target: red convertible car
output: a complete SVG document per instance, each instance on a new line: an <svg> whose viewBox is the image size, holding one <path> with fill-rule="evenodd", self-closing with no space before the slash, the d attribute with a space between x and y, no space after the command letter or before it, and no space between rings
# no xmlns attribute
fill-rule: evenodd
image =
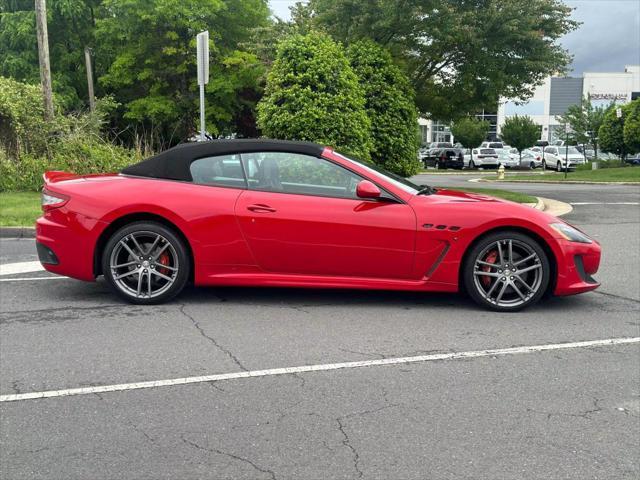
<svg viewBox="0 0 640 480"><path fill-rule="evenodd" d="M178 295L188 281L198 285L346 288L452 292L465 291L479 304L495 310L514 311L537 302L544 294L569 295L596 289L599 285L592 277L600 263L600 246L582 232L559 219L523 205L475 194L422 186L314 143L261 140L222 140L178 146L115 174L81 176L57 171L46 172L42 200L43 214L37 221L37 248L40 260L48 271L87 281L103 275L110 286L127 301L139 304L160 303Z"/></svg>

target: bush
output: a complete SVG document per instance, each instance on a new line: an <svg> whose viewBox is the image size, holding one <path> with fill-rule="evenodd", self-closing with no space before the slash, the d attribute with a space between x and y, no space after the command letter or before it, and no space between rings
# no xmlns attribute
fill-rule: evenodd
<svg viewBox="0 0 640 480"><path fill-rule="evenodd" d="M623 163L622 160L610 160L597 160L598 169L619 168L627 166L627 164ZM588 170L592 170L593 160L586 163L577 166L576 170L581 170L579 171Z"/></svg>
<svg viewBox="0 0 640 480"><path fill-rule="evenodd" d="M118 171L124 167L139 160L133 151L94 139L83 139L79 137L71 137L62 142L58 143L52 154L51 160L43 157L27 154L22 155L19 161L10 160L5 154L0 154L0 191L38 191L42 186L42 174L48 170L63 170L81 174L112 172Z"/></svg>
<svg viewBox="0 0 640 480"><path fill-rule="evenodd" d="M42 174L47 170L65 170L80 174L116 171L133 162L138 158L133 151L105 142L101 136L101 129L109 112L118 105L109 97L101 99L96 103L96 111L65 115L56 112L51 122L44 121L40 87L0 77L0 191L39 190L42 185Z"/></svg>
<svg viewBox="0 0 640 480"><path fill-rule="evenodd" d="M278 48L277 56L268 77L264 96L258 105L258 125L264 135L279 139L311 141L331 146L346 153L368 160L370 156L371 141L370 134L370 122L366 114L364 97L357 78L345 56L342 47L323 34L311 33L307 35L294 35L282 41Z"/></svg>
<svg viewBox="0 0 640 480"><path fill-rule="evenodd" d="M27 84L0 76L0 149L5 150L6 156L18 159L22 153L37 155L46 155L48 148L48 143L55 129L54 126L61 117L57 112L53 122L47 122L43 119L44 113L42 98L42 91L40 86Z"/></svg>
<svg viewBox="0 0 640 480"><path fill-rule="evenodd" d="M348 46L347 56L364 92L366 112L371 122L371 134L372 140L371 161L393 172L403 176L411 176L419 171L421 165L417 158L418 145L417 112L414 101L414 93L408 79L394 63L389 52L371 40L362 40Z"/></svg>

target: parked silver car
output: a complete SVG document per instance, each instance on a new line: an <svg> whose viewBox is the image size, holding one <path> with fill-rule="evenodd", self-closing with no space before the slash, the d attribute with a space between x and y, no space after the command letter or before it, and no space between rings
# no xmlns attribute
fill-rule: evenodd
<svg viewBox="0 0 640 480"><path fill-rule="evenodd" d="M497 149L496 152L497 152L499 165L503 165L506 168L516 168L520 166L519 160L519 156L514 156L506 149Z"/></svg>
<svg viewBox="0 0 640 480"><path fill-rule="evenodd" d="M543 160L541 151L537 151L532 148L523 150L520 162L520 167L533 169L542 167Z"/></svg>

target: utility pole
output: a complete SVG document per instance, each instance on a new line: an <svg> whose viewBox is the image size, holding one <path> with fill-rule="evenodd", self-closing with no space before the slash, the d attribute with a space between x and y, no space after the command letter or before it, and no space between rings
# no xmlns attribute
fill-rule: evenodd
<svg viewBox="0 0 640 480"><path fill-rule="evenodd" d="M93 112L95 111L95 102L94 89L92 69L91 58L91 51L89 47L85 47L84 51L87 77L90 111Z"/></svg>
<svg viewBox="0 0 640 480"><path fill-rule="evenodd" d="M43 91L44 111L45 120L52 120L53 116L53 106L52 91L51 74L49 58L46 6L46 0L35 0L35 6L37 33L37 38L40 70L41 82Z"/></svg>

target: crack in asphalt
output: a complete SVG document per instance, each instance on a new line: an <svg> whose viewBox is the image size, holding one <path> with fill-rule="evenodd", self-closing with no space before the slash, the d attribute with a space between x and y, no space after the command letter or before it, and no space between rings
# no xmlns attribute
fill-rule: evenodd
<svg viewBox="0 0 640 480"><path fill-rule="evenodd" d="M374 352L364 352L343 348L339 348L337 349L346 353L351 353L376 358L383 359L387 358L387 356L383 354Z"/></svg>
<svg viewBox="0 0 640 480"><path fill-rule="evenodd" d="M197 321L189 314L185 310L187 304L182 304L179 309L179 310L184 316L190 320L190 321L198 331L202 337L208 340L218 349L229 357L240 369L244 371L249 371L232 352L221 345L212 337L206 334L206 333Z"/></svg>
<svg viewBox="0 0 640 480"><path fill-rule="evenodd" d="M218 454L243 462L253 467L255 470L269 475L272 480L277 480L275 472L271 470L261 467L252 461L246 458L214 448L210 448L204 447L190 440L186 439L184 435L179 436L184 443L189 446L200 450Z"/></svg>
<svg viewBox="0 0 640 480"><path fill-rule="evenodd" d="M343 436L342 444L352 452L354 468L359 478L363 478L364 473L360 467L360 456L357 450L351 442L351 440L345 429L346 425L345 421L350 418L357 416L362 416L372 414L393 407L399 406L399 404L392 404L388 403L387 394L383 387L383 395L386 405L378 408L374 409L351 413L343 416L338 417L334 420L338 423L339 430Z"/></svg>
<svg viewBox="0 0 640 480"><path fill-rule="evenodd" d="M130 426L133 430L142 435L149 441L152 445L157 446L156 441L141 428L133 422L127 418L120 419L113 415L111 412L107 411L107 414L116 421L123 424ZM100 401L104 401L104 400L101 394L97 392L94 392L94 395L99 398ZM113 405L117 407L117 403L113 401Z"/></svg>
<svg viewBox="0 0 640 480"><path fill-rule="evenodd" d="M527 412L531 412L546 415L548 421L555 416L564 416L584 418L584 419L591 420L590 415L603 411L603 408L599 405L600 399L594 398L593 401L593 408L577 413L553 412L540 411L535 409L527 408Z"/></svg>
<svg viewBox="0 0 640 480"><path fill-rule="evenodd" d="M640 303L640 300L639 300L632 298L618 295L596 290L595 289L592 293L614 298L616 299L620 299L633 302L636 303Z"/></svg>

